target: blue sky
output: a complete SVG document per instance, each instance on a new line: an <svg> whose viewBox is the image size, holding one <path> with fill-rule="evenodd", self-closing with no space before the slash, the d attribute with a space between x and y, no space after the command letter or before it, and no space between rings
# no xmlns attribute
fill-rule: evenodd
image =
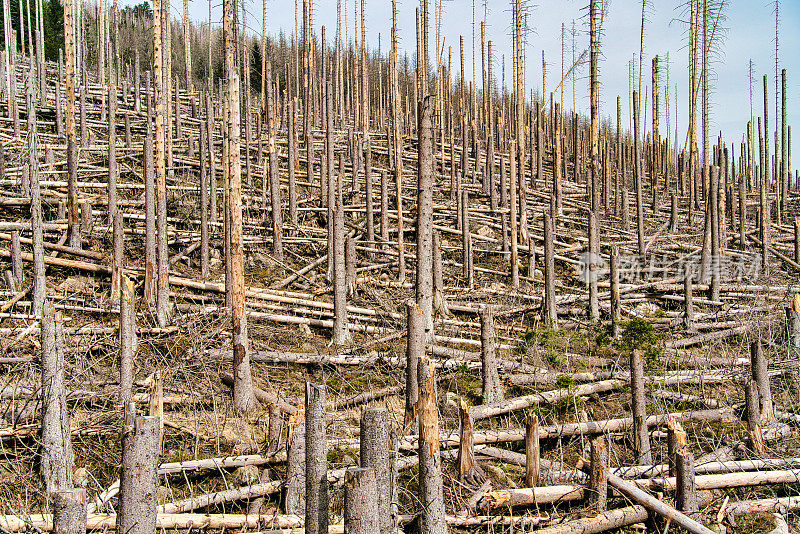
<svg viewBox="0 0 800 534"><path fill-rule="evenodd" d="M762 74L768 74L769 119L771 131L776 123L774 115L775 22L774 1L725 0L724 39L715 57L711 113L710 138L722 131L728 143L740 141L750 115L748 72L749 60L753 60L755 72L753 91L755 114L763 113ZM669 55L670 127L675 128L675 93L677 85L679 138L683 144L688 121L688 26L681 20L688 18L682 2L675 0L648 0L642 90L650 82L650 59L658 53L662 65L660 130L663 136L666 126L663 86L666 76L664 65ZM565 70L571 65L572 49L570 30L574 21L577 34L575 39L576 57L588 46L585 0L541 1L529 7L526 88L541 91L543 49L547 63L547 84L549 92L561 79L561 24L565 23L567 36ZM600 64L601 112L604 117L615 117L616 95L622 95L624 124L628 121L628 93L629 63L639 51L641 2L632 0L609 0L601 40L603 56ZM780 14L780 66L787 68L788 124L800 124L800 33L791 30L800 26L800 1L782 2ZM511 81L511 23L510 2L476 0L475 33L477 81L480 85L480 24L486 8L487 38L493 41L494 74L499 83L502 55L506 57L506 82ZM465 68L467 79L472 78L472 0L446 0L443 5L443 46L453 46L453 71L458 72L458 36L463 34L465 43ZM367 40L371 48L377 47L379 33L383 51L388 51L391 26L391 0L366 0ZM294 31L295 0L267 0L268 33L276 36L281 29L288 35ZM416 0L398 0L398 29L401 51L414 57ZM327 35L334 36L337 0L316 0L314 4L314 31L319 35L320 28L325 24ZM583 113L588 113L588 66L579 72L575 87L576 105ZM245 0L248 14L247 26L250 33L260 32L262 7L261 0ZM208 1L190 0L190 16L196 23L208 21ZM347 10L348 35L352 40L354 29L354 0L339 0ZM221 23L221 0L212 0L212 23ZM564 87L564 107L572 107L572 84L568 79ZM173 17L182 16L181 0L172 0ZM430 40L432 50L435 37L434 16L431 12ZM800 162L800 153L795 149L795 168ZM800 127L796 126L795 138L800 140ZM428 0L432 10L435 0Z"/></svg>

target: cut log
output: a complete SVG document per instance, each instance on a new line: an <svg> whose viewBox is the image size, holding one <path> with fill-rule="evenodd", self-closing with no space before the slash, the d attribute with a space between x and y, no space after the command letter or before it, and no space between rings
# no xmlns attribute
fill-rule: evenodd
<svg viewBox="0 0 800 534"><path fill-rule="evenodd" d="M548 504L582 499L584 496L584 487L576 485L560 485L556 486L544 486L532 488L522 488L498 490L489 492L485 495L484 500L486 507L492 509L503 507L509 507L536 504Z"/></svg>

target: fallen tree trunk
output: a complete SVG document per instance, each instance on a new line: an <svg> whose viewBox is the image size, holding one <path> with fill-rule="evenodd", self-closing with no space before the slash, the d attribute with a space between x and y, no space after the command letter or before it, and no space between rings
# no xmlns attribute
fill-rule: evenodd
<svg viewBox="0 0 800 534"><path fill-rule="evenodd" d="M474 406L469 410L474 420L482 419L541 404L553 404L565 398L576 396L581 396L611 391L626 384L620 380L607 380L599 382L581 385L575 388L564 388L510 399L490 404Z"/></svg>
<svg viewBox="0 0 800 534"><path fill-rule="evenodd" d="M582 518L552 526L536 531L540 534L595 534L614 529L618 529L630 525L646 521L648 517L648 511L644 506L638 505L634 505L605 512L594 516Z"/></svg>
<svg viewBox="0 0 800 534"><path fill-rule="evenodd" d="M735 517L748 513L762 512L773 513L783 513L800 510L800 496L790 496L788 497L772 498L748 500L744 500L729 504L725 510L726 516L733 525L735 525Z"/></svg>
<svg viewBox="0 0 800 534"><path fill-rule="evenodd" d="M751 486L767 484L789 484L800 483L800 470L772 470L770 471L757 471L701 475L695 477L695 485L698 490ZM656 491L674 491L677 485L675 477L668 477L661 479L647 479L634 481L639 487Z"/></svg>
<svg viewBox="0 0 800 534"><path fill-rule="evenodd" d="M175 514L182 513L201 508L222 503L259 497L280 491L282 484L281 480L262 484L256 484L198 496L185 499L158 506L158 512L164 514Z"/></svg>
<svg viewBox="0 0 800 534"><path fill-rule="evenodd" d="M586 435L627 431L631 429L633 424L632 417L606 420L548 426L539 426L539 439L557 438L578 435ZM667 423L670 418L675 418L677 422L698 421L712 422L721 421L733 421L737 420L731 407L710 410L678 412L658 415L651 415L645 420L648 427ZM516 441L523 441L525 437L525 428L496 431L474 432L474 444L498 443ZM458 433L441 434L442 446L451 447L457 446L460 442ZM405 436L399 443L399 449L415 449L417 445L417 436Z"/></svg>
<svg viewBox="0 0 800 534"><path fill-rule="evenodd" d="M490 491L484 497L485 506L489 508L497 508L506 506L510 507L524 505L552 503L583 499L584 493L584 487L577 485L559 485L557 486L548 486L528 488L519 488Z"/></svg>
<svg viewBox="0 0 800 534"><path fill-rule="evenodd" d="M617 490L630 499L651 511L656 513L664 518L694 534L714 534L712 531L693 519L657 499L638 487L633 482L624 480L616 475L609 473L607 477L609 486ZM585 471L589 470L590 466L589 462L583 462L579 467Z"/></svg>
<svg viewBox="0 0 800 534"><path fill-rule="evenodd" d="M220 529L265 528L269 529L300 528L304 525L300 517L294 515L196 514L167 514L159 513L157 517L157 528L164 529ZM6 515L0 516L0 528L8 532L20 532L32 529L48 532L53 530L52 514L33 514L23 517L12 515ZM89 514L86 525L87 530L112 530L116 528L116 514ZM343 525L330 525L329 534L343 534Z"/></svg>

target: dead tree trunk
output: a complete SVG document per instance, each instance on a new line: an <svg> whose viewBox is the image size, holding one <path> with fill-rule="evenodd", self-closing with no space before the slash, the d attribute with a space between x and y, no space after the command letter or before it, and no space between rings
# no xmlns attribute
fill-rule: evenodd
<svg viewBox="0 0 800 534"><path fill-rule="evenodd" d="M116 210L113 217L113 227L112 225L113 241L112 276L111 281L111 299L110 297L111 307L119 302L121 282L123 267L123 242L124 238L122 222L122 213L118 210Z"/></svg>
<svg viewBox="0 0 800 534"><path fill-rule="evenodd" d="M376 530L383 534L391 533L392 527L392 520L391 505L393 497L392 470L392 462L390 452L388 412L385 408L369 407L362 412L360 432L360 467L373 469L375 474L378 526Z"/></svg>
<svg viewBox="0 0 800 534"><path fill-rule="evenodd" d="M509 157L510 163L509 190L509 213L511 245L510 255L511 269L511 284L513 288L519 288L519 276L518 253L517 242L518 244L517 217L517 181L516 152L515 145L510 146L510 153Z"/></svg>
<svg viewBox="0 0 800 534"><path fill-rule="evenodd" d="M419 418L419 496L422 508L420 530L421 534L447 534L447 523L445 517L444 499L441 466L441 460L436 393L435 389L436 385L434 366L424 354L419 360L418 374L419 392L418 410Z"/></svg>
<svg viewBox="0 0 800 534"><path fill-rule="evenodd" d="M381 531L380 526L380 518L378 502L379 495L377 489L375 470L371 468L358 468L354 467L346 469L344 487L344 529L349 534L374 534Z"/></svg>
<svg viewBox="0 0 800 534"><path fill-rule="evenodd" d="M526 415L525 425L525 463L526 470L525 481L525 485L532 488L538 486L540 479L540 455L539 432L539 423L537 414L530 413Z"/></svg>
<svg viewBox="0 0 800 534"><path fill-rule="evenodd" d="M200 161L200 224L201 242L200 246L201 266L201 277L207 280L209 273L209 248L208 217L209 183L206 141L206 122L200 121L199 129Z"/></svg>
<svg viewBox="0 0 800 534"><path fill-rule="evenodd" d="M299 410L290 416L288 425L287 442L287 463L285 509L285 513L301 516L305 513L305 497L306 477L305 473L306 449L305 414L303 410Z"/></svg>
<svg viewBox="0 0 800 534"><path fill-rule="evenodd" d="M545 288L543 304L543 320L548 327L552 329L557 327L557 311L555 299L555 271L554 248L553 222L549 213L543 213L544 237L544 266Z"/></svg>
<svg viewBox="0 0 800 534"><path fill-rule="evenodd" d="M75 32L73 16L73 0L65 0L63 4L64 24L64 46L66 57L65 69L66 73L66 121L67 155L68 207L70 246L76 248L81 248L81 238L78 214L77 183L77 152L75 114L75 72L76 68L75 45Z"/></svg>
<svg viewBox="0 0 800 534"><path fill-rule="evenodd" d="M641 351L635 348L631 353L630 360L631 390L631 398L634 432L633 439L635 456L638 465L648 465L652 464L652 458L647 424L644 377L644 364Z"/></svg>
<svg viewBox="0 0 800 534"><path fill-rule="evenodd" d="M409 425L413 425L417 419L417 407L419 395L419 383L417 374L419 361L425 354L425 320L424 315L415 301L410 299L406 301L407 323L406 371L406 385L405 392L406 396L404 425L408 431Z"/></svg>
<svg viewBox="0 0 800 534"><path fill-rule="evenodd" d="M790 306L786 308L788 341L791 348L795 350L800 349L800 293L796 293ZM768 378L765 378L766 382L768 386ZM769 377L765 372L764 376Z"/></svg>
<svg viewBox="0 0 800 534"><path fill-rule="evenodd" d="M474 288L474 274L472 248L472 236L470 231L469 216L469 192L465 187L461 192L461 218L462 240L462 254L463 274L468 288Z"/></svg>
<svg viewBox="0 0 800 534"><path fill-rule="evenodd" d="M419 141L418 174L417 221L417 261L416 284L416 301L424 316L425 321L426 341L432 341L434 333L433 326L433 213L434 163L432 133L432 117L433 113L432 98L426 94L418 104L418 135Z"/></svg>
<svg viewBox="0 0 800 534"><path fill-rule="evenodd" d="M40 395L42 428L40 456L40 473L45 483L48 493L61 489L66 489L72 486L73 453L70 437L70 426L64 379L64 364L63 333L60 313L54 314L47 304L41 323L41 381L42 387Z"/></svg>
<svg viewBox="0 0 800 534"><path fill-rule="evenodd" d="M639 122L639 113L638 94L635 90L633 94L634 116L634 175L636 196L637 222L638 254L644 258L646 251L646 247L644 233L644 226L642 192L642 184L643 180L642 171L640 143Z"/></svg>
<svg viewBox="0 0 800 534"><path fill-rule="evenodd" d="M612 245L610 251L610 306L611 332L612 338L616 339L619 335L620 307L621 304L620 299L619 256L619 249L618 245Z"/></svg>
<svg viewBox="0 0 800 534"><path fill-rule="evenodd" d="M372 157L372 146L369 136L364 142L365 147L364 150L365 158L364 165L366 216L366 220L367 240L370 247L374 247L375 237L374 225L373 188Z"/></svg>
<svg viewBox="0 0 800 534"><path fill-rule="evenodd" d="M108 164L107 196L108 202L108 224L113 226L115 214L117 210L117 182L118 177L116 147L116 124L117 102L116 80L113 83L109 84L107 93L108 97L109 110L108 115L108 144L107 148Z"/></svg>
<svg viewBox="0 0 800 534"><path fill-rule="evenodd" d="M149 73L147 74L148 89L146 93L147 103L147 121L146 136L143 143L144 155L145 209L145 261L144 294L145 301L149 306L153 306L156 290L155 276L156 272L156 251L155 188L153 143L151 135L151 100L149 94Z"/></svg>
<svg viewBox="0 0 800 534"><path fill-rule="evenodd" d="M604 513L607 509L608 477L608 446L605 435L601 435L591 441L591 468L589 485L592 491L590 495L598 513Z"/></svg>
<svg viewBox="0 0 800 534"><path fill-rule="evenodd" d="M86 530L87 514L87 503L86 490L83 488L65 488L57 490L50 494L52 502L53 516L53 531L57 534L85 534Z"/></svg>
<svg viewBox="0 0 800 534"><path fill-rule="evenodd" d="M21 252L20 235L19 230L12 230L11 235L11 250L12 272L15 290L20 287L24 281L24 275L23 262Z"/></svg>
<svg viewBox="0 0 800 534"><path fill-rule="evenodd" d="M469 408L462 397L459 407L460 433L459 445L457 461L459 480L464 483L475 486L481 484L485 478L485 474L475 459L474 448L473 421L470 413Z"/></svg>
<svg viewBox="0 0 800 534"><path fill-rule="evenodd" d="M482 366L483 404L491 404L502 401L504 398L502 387L500 380L496 361L497 341L495 330L493 311L490 306L484 306L480 312L482 359Z"/></svg>
<svg viewBox="0 0 800 534"><path fill-rule="evenodd" d="M751 373L752 377L756 384L760 401L760 406L761 420L765 422L771 422L775 419L768 368L768 362L767 358L764 354L760 341L754 340L750 346Z"/></svg>
<svg viewBox="0 0 800 534"><path fill-rule="evenodd" d="M118 534L152 534L156 532L157 510L156 490L158 485L157 471L159 452L160 418L151 416L137 417L131 421L132 415L127 409L122 440L122 464L120 472L120 488L116 522L116 530Z"/></svg>
<svg viewBox="0 0 800 534"><path fill-rule="evenodd" d="M439 232L434 230L433 235L433 311L441 316L445 316L449 315L449 311L447 305L444 295L444 283L442 259L441 241Z"/></svg>
<svg viewBox="0 0 800 534"><path fill-rule="evenodd" d="M256 402L253 390L248 344L247 319L245 311L244 253L243 246L241 169L240 156L240 120L239 75L236 68L234 44L235 36L234 18L235 2L231 0L224 0L225 75L226 79L225 95L227 116L224 130L227 147L227 158L225 162L228 179L227 209L229 214L230 228L230 257L225 257L230 266L231 280L231 320L232 324L234 381L233 394L234 406L239 413L248 413L254 409ZM161 260L159 252L159 264Z"/></svg>
<svg viewBox="0 0 800 534"><path fill-rule="evenodd" d="M32 89L30 86L27 95L27 105L29 126L29 157L31 208L31 221L34 282L32 304L34 316L42 317L46 295L46 278L44 260L43 220L41 194L39 180L38 149L38 137L36 125L36 112L33 102Z"/></svg>
<svg viewBox="0 0 800 534"><path fill-rule="evenodd" d="M346 258L345 211L342 194L341 174L337 174L335 193L329 200L330 205L334 206L333 215L333 247L334 303L334 322L332 336L332 343L340 346L349 343L351 339L348 324L347 301L347 273Z"/></svg>
<svg viewBox="0 0 800 534"><path fill-rule="evenodd" d="M692 453L685 448L675 452L676 490L676 505L680 510L688 513L697 512L698 508L697 490L695 485L694 462L694 457Z"/></svg>
<svg viewBox="0 0 800 534"><path fill-rule="evenodd" d="M267 111L266 116L267 124L269 167L269 176L271 207L271 215L273 239L273 254L277 260L282 261L283 257L282 236L282 217L281 212L282 208L280 188L280 180L278 170L278 156L276 144L276 123L274 98L271 80L272 78L271 61L267 61L262 76L266 78L266 87Z"/></svg>
<svg viewBox="0 0 800 534"><path fill-rule="evenodd" d="M120 392L119 399L122 406L127 406L132 400L133 393L134 365L137 344L135 294L133 283L129 278L123 276L120 303L119 336L120 350Z"/></svg>
<svg viewBox="0 0 800 534"><path fill-rule="evenodd" d="M305 411L306 487L305 529L308 534L327 534L329 517L328 512L327 447L325 417L326 389L324 385L315 385L306 381L305 394L306 413Z"/></svg>
<svg viewBox="0 0 800 534"><path fill-rule="evenodd" d="M761 411L758 386L754 380L748 380L745 386L745 404L749 441L752 450L758 453L763 453L765 449L764 444L761 425Z"/></svg>
<svg viewBox="0 0 800 534"><path fill-rule="evenodd" d="M156 117L155 115L156 132L156 208L157 244L156 304L158 324L162 327L168 326L170 320L168 274L168 264L166 186L166 150L165 145L168 126L164 127L169 113L169 85L165 83L165 70L169 62L165 52L168 48L163 41L163 32L169 18L169 12L165 10L161 0L154 0L153 6L154 20L154 53Z"/></svg>

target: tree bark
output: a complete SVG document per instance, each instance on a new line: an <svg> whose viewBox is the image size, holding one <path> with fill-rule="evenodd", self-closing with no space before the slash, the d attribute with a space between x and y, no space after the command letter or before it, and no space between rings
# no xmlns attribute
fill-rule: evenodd
<svg viewBox="0 0 800 534"><path fill-rule="evenodd" d="M538 415L531 413L527 413L525 421L525 465L526 469L525 482L526 486L531 487L535 487L539 485L540 477L540 457L539 434L539 424Z"/></svg>
<svg viewBox="0 0 800 534"><path fill-rule="evenodd" d="M276 139L277 120L275 116L275 107L272 83L272 72L271 61L266 61L265 69L261 77L266 79L266 113L268 144L269 168L269 175L273 245L272 252L277 260L282 261L283 257L282 236L282 208Z"/></svg>
<svg viewBox="0 0 800 534"><path fill-rule="evenodd" d="M306 413L305 411L306 487L305 529L308 534L328 534L328 508L327 447L325 417L326 389L324 385L315 385L306 381L305 394Z"/></svg>
<svg viewBox="0 0 800 534"><path fill-rule="evenodd" d="M334 207L333 214L333 243L334 313L334 325L332 335L332 344L340 346L349 343L351 339L348 324L347 299L347 276L346 253L345 220L345 210L342 195L342 186L340 176L337 175L335 194L329 199L330 205Z"/></svg>
<svg viewBox="0 0 800 534"><path fill-rule="evenodd" d="M122 224L122 211L116 210L113 217L113 251L112 266L111 289L111 296L110 301L112 306L119 302L121 283L123 272L124 232Z"/></svg>
<svg viewBox="0 0 800 534"><path fill-rule="evenodd" d="M286 513L302 516L305 512L305 501L306 475L305 473L306 451L305 413L302 409L289 417L287 437L287 463L285 509Z"/></svg>
<svg viewBox="0 0 800 534"><path fill-rule="evenodd" d="M374 469L377 498L378 529L381 534L386 534L392 531L392 519L391 506L394 493L392 481L392 462L390 451L388 416L387 408L369 407L362 412L360 432L360 467Z"/></svg>
<svg viewBox="0 0 800 534"><path fill-rule="evenodd" d="M433 264L433 195L434 183L432 125L433 108L431 95L424 95L418 106L418 130L419 144L418 167L417 228L417 248L416 301L424 316L426 341L431 341L434 335L433 322L433 301L434 297Z"/></svg>
<svg viewBox="0 0 800 534"><path fill-rule="evenodd" d="M543 320L548 327L552 329L557 328L557 311L555 297L555 270L554 249L553 222L549 213L544 213L543 217L544 233L544 270L545 284L543 314Z"/></svg>
<svg viewBox="0 0 800 534"><path fill-rule="evenodd" d="M461 482L474 486L480 485L485 479L485 474L475 459L474 450L473 427L473 422L467 405L462 397L459 407L460 433L459 437L460 439L457 460L459 479Z"/></svg>
<svg viewBox="0 0 800 534"><path fill-rule="evenodd" d="M156 533L157 509L156 489L158 485L157 472L159 449L160 417L137 417L131 421L126 413L122 442L122 463L120 471L120 489L117 513L116 530L118 534L152 534Z"/></svg>
<svg viewBox="0 0 800 534"><path fill-rule="evenodd" d="M502 387L500 380L496 361L497 341L495 331L493 311L490 306L484 306L480 312L482 359L482 377L483 395L482 399L484 404L490 404L502 401L504 398Z"/></svg>
<svg viewBox="0 0 800 534"><path fill-rule="evenodd" d="M41 430L40 473L44 481L48 493L61 489L66 489L72 486L73 453L70 437L70 426L64 379L64 362L63 333L60 313L53 314L52 309L46 304L41 323L41 359L42 363L41 378L42 389L40 394L42 426Z"/></svg>
<svg viewBox="0 0 800 534"><path fill-rule="evenodd" d="M54 534L85 534L86 530L87 510L87 503L86 490L83 488L66 488L57 490L50 494L53 510L53 530Z"/></svg>
<svg viewBox="0 0 800 534"><path fill-rule="evenodd" d="M768 368L768 361L762 348L759 340L753 340L750 346L750 353L751 375L757 386L758 394L760 401L761 421L768 423L775 419Z"/></svg>
<svg viewBox="0 0 800 534"><path fill-rule="evenodd" d="M425 320L424 315L414 300L410 299L406 301L407 331L406 362L406 384L405 393L406 397L404 426L408 429L409 425L414 425L417 419L417 407L419 396L419 383L417 373L420 359L425 355Z"/></svg>
<svg viewBox="0 0 800 534"><path fill-rule="evenodd" d="M374 534L381 531L379 507L378 503L379 495L377 488L375 470L371 468L353 468L346 469L344 487L345 492L344 501L344 533L349 534Z"/></svg>
<svg viewBox="0 0 800 534"><path fill-rule="evenodd" d="M681 510L689 513L698 511L698 504L694 470L694 457L692 453L685 448L681 450L677 451L675 455L676 485L676 505Z"/></svg>
<svg viewBox="0 0 800 534"><path fill-rule="evenodd" d="M634 425L633 442L637 465L647 465L652 464L652 458L649 438L649 434L646 422L647 417L646 412L644 375L644 364L641 351L635 348L631 353L630 360L631 386L631 405Z"/></svg>
<svg viewBox="0 0 800 534"><path fill-rule="evenodd" d="M595 438L591 441L591 467L589 484L592 491L591 498L595 506L598 513L604 513L607 509L608 475L608 447L605 435L602 435Z"/></svg>
<svg viewBox="0 0 800 534"><path fill-rule="evenodd" d="M119 335L120 351L120 392L119 399L122 406L127 406L132 400L133 395L134 365L137 346L135 293L133 282L128 278L123 276L120 303Z"/></svg>

